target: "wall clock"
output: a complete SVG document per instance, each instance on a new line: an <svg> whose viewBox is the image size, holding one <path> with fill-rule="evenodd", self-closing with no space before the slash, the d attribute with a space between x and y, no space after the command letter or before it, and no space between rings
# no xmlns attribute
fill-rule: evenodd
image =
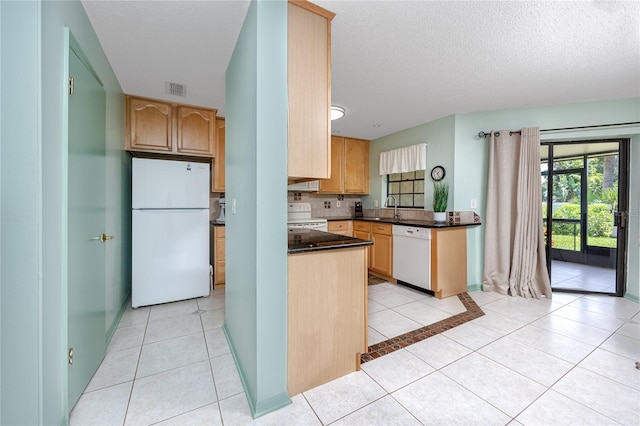
<svg viewBox="0 0 640 426"><path fill-rule="evenodd" d="M431 170L431 178L435 181L441 181L445 176L446 172L443 166L436 166Z"/></svg>

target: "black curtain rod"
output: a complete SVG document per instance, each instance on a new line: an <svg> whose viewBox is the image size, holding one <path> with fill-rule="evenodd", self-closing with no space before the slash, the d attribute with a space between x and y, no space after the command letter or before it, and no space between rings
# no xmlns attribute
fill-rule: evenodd
<svg viewBox="0 0 640 426"><path fill-rule="evenodd" d="M574 130L594 128L599 128L617 126L622 126L640 124L640 122L628 122L624 123L620 123L608 124L596 125L573 127L562 128L548 129L541 129L540 132L550 132L557 131ZM478 138L485 138L490 136L491 132L480 131L478 134ZM514 134L520 134L522 131L510 131L509 134L510 136ZM496 136L500 136L500 132L496 132Z"/></svg>

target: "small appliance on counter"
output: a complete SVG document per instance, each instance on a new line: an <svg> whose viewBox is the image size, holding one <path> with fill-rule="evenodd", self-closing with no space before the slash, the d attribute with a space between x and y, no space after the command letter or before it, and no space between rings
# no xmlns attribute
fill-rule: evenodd
<svg viewBox="0 0 640 426"><path fill-rule="evenodd" d="M362 202L357 201L356 203L355 201L355 212L354 216L357 217L363 217L363 215Z"/></svg>
<svg viewBox="0 0 640 426"><path fill-rule="evenodd" d="M218 222L225 222L225 208L226 202L224 196L219 199L220 211L220 213L217 219L215 220Z"/></svg>

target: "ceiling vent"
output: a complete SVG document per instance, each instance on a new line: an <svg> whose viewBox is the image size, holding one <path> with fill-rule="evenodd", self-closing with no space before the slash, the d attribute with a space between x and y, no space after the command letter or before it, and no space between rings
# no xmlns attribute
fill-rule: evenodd
<svg viewBox="0 0 640 426"><path fill-rule="evenodd" d="M165 90L167 94L184 97L186 97L186 94L187 86L182 84L165 81Z"/></svg>

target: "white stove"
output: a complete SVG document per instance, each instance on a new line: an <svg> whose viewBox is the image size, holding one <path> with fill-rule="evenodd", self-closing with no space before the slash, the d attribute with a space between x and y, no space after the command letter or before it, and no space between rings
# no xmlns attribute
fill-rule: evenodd
<svg viewBox="0 0 640 426"><path fill-rule="evenodd" d="M328 228L326 219L316 218L311 218L311 208L310 203L288 203L288 221L287 221L289 230L304 229L312 229L327 232Z"/></svg>

